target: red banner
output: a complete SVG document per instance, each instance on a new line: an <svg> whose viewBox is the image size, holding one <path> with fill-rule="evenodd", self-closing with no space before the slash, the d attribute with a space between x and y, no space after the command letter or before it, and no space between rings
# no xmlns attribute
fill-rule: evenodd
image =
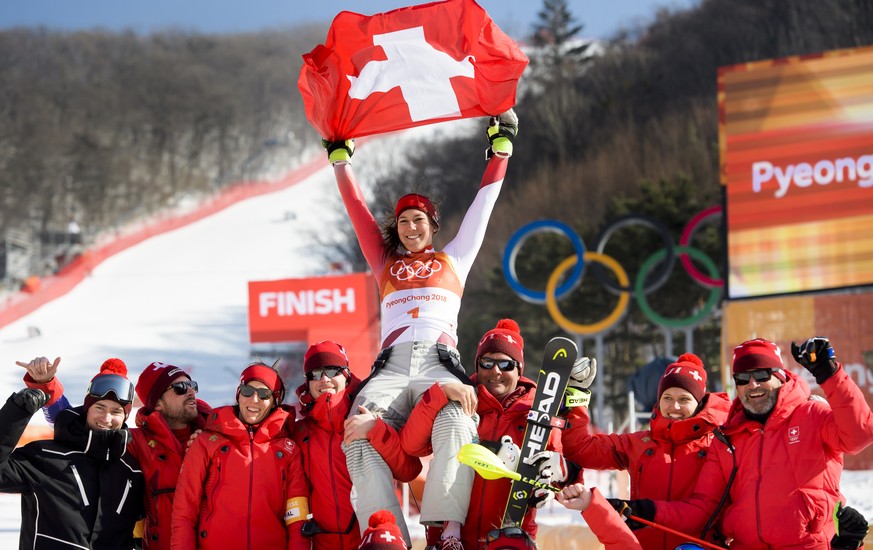
<svg viewBox="0 0 873 550"><path fill-rule="evenodd" d="M308 344L327 339L337 342L344 346L349 356L351 369L358 375L367 375L379 349L379 310L375 285L369 272L353 274L300 279L289 279L273 281L258 281L249 283L249 330L251 343L304 342Z"/></svg>
<svg viewBox="0 0 873 550"><path fill-rule="evenodd" d="M474 0L449 0L403 8L371 16L345 11L338 14L332 24L325 42L303 56L304 62L298 81L308 119L323 138L334 140L354 138L456 119L500 114L515 105L517 83L528 61L515 42L500 30L484 10Z"/></svg>

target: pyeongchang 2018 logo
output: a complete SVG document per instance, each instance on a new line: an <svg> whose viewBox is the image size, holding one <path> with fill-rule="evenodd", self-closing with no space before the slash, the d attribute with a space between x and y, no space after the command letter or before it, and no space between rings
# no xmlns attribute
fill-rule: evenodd
<svg viewBox="0 0 873 550"><path fill-rule="evenodd" d="M398 280L427 279L435 273L441 271L443 265L436 259L425 262L418 260L408 263L400 259L393 264L389 270L390 275Z"/></svg>

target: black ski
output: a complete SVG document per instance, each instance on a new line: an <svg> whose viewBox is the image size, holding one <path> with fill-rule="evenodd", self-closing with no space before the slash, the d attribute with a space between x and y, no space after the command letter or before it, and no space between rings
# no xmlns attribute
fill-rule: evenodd
<svg viewBox="0 0 873 550"><path fill-rule="evenodd" d="M574 342L564 337L555 337L545 345L543 361L538 374L536 391L532 407L529 413L517 471L523 477L533 479L537 478L537 468L529 463L529 457L546 448L552 428L564 428L565 420L557 416L572 368L579 352ZM502 523L502 527L521 526L533 488L529 483L513 480Z"/></svg>

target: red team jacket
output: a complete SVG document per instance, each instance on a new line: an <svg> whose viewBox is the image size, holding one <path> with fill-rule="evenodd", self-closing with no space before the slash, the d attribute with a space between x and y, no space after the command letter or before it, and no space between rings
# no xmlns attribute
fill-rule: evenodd
<svg viewBox="0 0 873 550"><path fill-rule="evenodd" d="M136 429L131 430L132 437L131 452L139 460L145 481L145 516L143 536L143 550L165 550L170 548L172 507L182 462L187 449L175 436L161 413L140 408L136 416ZM192 429L204 429L209 413L213 410L204 402L198 399L197 404L199 415L192 425Z"/></svg>
<svg viewBox="0 0 873 550"><path fill-rule="evenodd" d="M775 407L764 424L748 419L739 400L734 400L724 432L734 447L738 469L724 513L722 531L732 542L731 549L827 549L835 530L832 518L836 502L842 499L839 487L844 452L857 453L873 442L873 416L861 391L841 367L821 385L828 400L810 399L810 391L805 381L786 369L787 380L780 391ZM657 503L656 522L691 532L703 526L721 498L733 464L732 454L724 444L716 441L712 446L692 495L686 502Z"/></svg>
<svg viewBox="0 0 873 550"><path fill-rule="evenodd" d="M630 499L679 500L691 495L696 479L706 460L707 452L714 437L712 431L726 420L730 401L725 393L708 393L703 402L703 410L689 419L673 421L662 416L656 404L649 429L627 434L589 434L590 421L586 407L577 407L569 429L562 435L565 457L585 468L600 470L627 470L630 478ZM648 550L672 550L686 540L653 528L646 528L635 532L642 547ZM699 529L688 533L697 537Z"/></svg>
<svg viewBox="0 0 873 550"><path fill-rule="evenodd" d="M477 412L480 418L478 432L480 440L499 441L502 435L510 435L517 445L521 445L526 427L527 414L531 407L535 392L536 384L528 378L520 377L516 390L501 402L481 386L477 386L478 399ZM486 480L477 474L474 479L467 518L462 528L461 538L465 548L472 550L482 547L485 538L490 530L500 528L508 499L511 481L507 479ZM423 396L412 412L400 435L404 451L415 456L426 456L431 453L430 438L434 420L440 409L449 401L436 383ZM535 508L530 507L521 527L534 538L537 531ZM552 430L548 449L560 451L560 440L557 430ZM470 377L475 382L476 374Z"/></svg>
<svg viewBox="0 0 873 550"><path fill-rule="evenodd" d="M292 436L302 451L304 470L314 489L310 498L310 511L318 527L327 533L318 534L310 538L315 550L355 550L361 541L360 529L350 499L352 484L346 464L346 459L342 446L345 420L351 405L349 394L359 381L354 377L345 391L335 394L323 394L316 400L301 408L302 418L295 423ZM378 420L376 425L370 433L369 439L374 448L384 459L398 480L408 482L416 478L422 469L421 461L402 452L397 432L385 423ZM308 396L308 386L305 382L298 391L298 397L304 390Z"/></svg>
<svg viewBox="0 0 873 550"><path fill-rule="evenodd" d="M308 512L306 501L310 495L308 483L302 471L303 463L299 448L284 430L289 417L289 411L281 407L275 410L251 432L237 417L234 405L214 409L206 428L188 450L179 479L173 509L172 530L172 549L282 549L309 550L310 542L301 535L301 527Z"/></svg>

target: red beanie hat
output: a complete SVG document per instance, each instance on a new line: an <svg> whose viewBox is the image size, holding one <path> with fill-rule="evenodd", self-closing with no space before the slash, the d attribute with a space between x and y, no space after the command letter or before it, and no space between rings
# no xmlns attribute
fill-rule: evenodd
<svg viewBox="0 0 873 550"><path fill-rule="evenodd" d="M135 389L137 395L145 408L149 410L153 410L161 396L168 389L175 379L184 376L188 377L188 373L182 369L173 365L159 362L153 362L147 366L138 378Z"/></svg>
<svg viewBox="0 0 873 550"><path fill-rule="evenodd" d="M362 539L358 550L385 550L408 549L402 534L397 524L395 516L389 510L380 510L373 513L370 517L368 523L368 527L362 535Z"/></svg>
<svg viewBox="0 0 873 550"><path fill-rule="evenodd" d="M318 368L333 367L349 367L349 362L348 357L343 347L339 344L329 340L325 340L311 345L307 350L304 356L304 372L307 374L313 370Z"/></svg>
<svg viewBox="0 0 873 550"><path fill-rule="evenodd" d="M732 362L732 374L759 369L774 369L774 374L783 382L787 381L783 370L784 365L780 348L774 343L762 338L756 338L745 342L734 348Z"/></svg>
<svg viewBox="0 0 873 550"><path fill-rule="evenodd" d="M513 319L501 319L497 324L495 328L487 332L480 340L476 354L476 362L483 355L487 353L504 353L514 360L519 362L519 372L523 372L524 362L523 350L524 342L518 325Z"/></svg>
<svg viewBox="0 0 873 550"><path fill-rule="evenodd" d="M399 217L402 212L409 209L418 209L424 211L430 218L435 226L439 228L439 215L432 201L428 198L422 195L416 194L407 194L399 199L395 208L395 218Z"/></svg>
<svg viewBox="0 0 873 550"><path fill-rule="evenodd" d="M670 388L677 387L688 391L699 403L706 393L707 374L702 361L699 357L691 353L684 353L675 362L668 366L660 381L658 388L658 395L659 401L663 392Z"/></svg>
<svg viewBox="0 0 873 550"><path fill-rule="evenodd" d="M87 394L84 400L84 409L86 413L93 404L102 400L111 400L123 406L126 421L131 411L133 396L133 386L127 378L128 371L126 365L120 358L109 358L101 365L100 372L92 378Z"/></svg>
<svg viewBox="0 0 873 550"><path fill-rule="evenodd" d="M272 391L277 407L284 399L285 390L283 381L275 369L263 363L254 363L245 369L240 376L240 386L254 380L258 380L265 384ZM237 389L235 400L239 400L239 389Z"/></svg>

